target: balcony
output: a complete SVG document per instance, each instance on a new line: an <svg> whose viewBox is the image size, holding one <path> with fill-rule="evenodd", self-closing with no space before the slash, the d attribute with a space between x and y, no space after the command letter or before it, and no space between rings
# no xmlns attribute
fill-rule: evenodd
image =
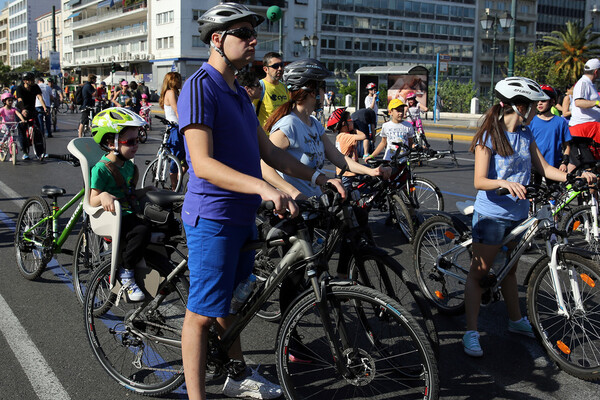
<svg viewBox="0 0 600 400"><path fill-rule="evenodd" d="M111 20L116 20L121 25L127 24L129 22L136 20L135 16L142 15L144 20L146 20L147 6L147 2L141 2L125 8L118 8L92 16L77 21L73 21L72 26L73 31L85 27L91 26Z"/></svg>
<svg viewBox="0 0 600 400"><path fill-rule="evenodd" d="M147 36L148 30L146 26L134 27L136 28L125 29L107 33L93 35L91 36L79 39L74 39L72 43L73 48L113 41L125 38L131 38L139 36Z"/></svg>

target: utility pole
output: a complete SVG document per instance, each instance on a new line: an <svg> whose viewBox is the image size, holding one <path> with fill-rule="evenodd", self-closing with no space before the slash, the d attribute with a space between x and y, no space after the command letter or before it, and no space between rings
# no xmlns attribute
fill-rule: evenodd
<svg viewBox="0 0 600 400"><path fill-rule="evenodd" d="M56 8L53 4L52 9L52 49L55 53L57 51L56 44Z"/></svg>

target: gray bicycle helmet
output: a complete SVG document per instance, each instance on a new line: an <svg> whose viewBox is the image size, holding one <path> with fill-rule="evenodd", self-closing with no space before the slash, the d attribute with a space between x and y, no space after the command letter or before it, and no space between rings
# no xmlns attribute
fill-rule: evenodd
<svg viewBox="0 0 600 400"><path fill-rule="evenodd" d="M315 59L307 58L309 59L302 59L291 63L284 67L283 80L290 91L295 91L304 88L308 81L322 81L331 75L331 72L327 69L323 63Z"/></svg>
<svg viewBox="0 0 600 400"><path fill-rule="evenodd" d="M237 22L246 21L255 27L262 23L266 19L250 10L246 6L239 4L230 2L226 2L213 7L204 13L198 20L200 36L201 40L208 45L212 32L228 29L227 28L231 25Z"/></svg>

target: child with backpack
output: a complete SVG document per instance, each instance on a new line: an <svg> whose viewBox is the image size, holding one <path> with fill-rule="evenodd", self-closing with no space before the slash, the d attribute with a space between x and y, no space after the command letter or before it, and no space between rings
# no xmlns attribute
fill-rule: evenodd
<svg viewBox="0 0 600 400"><path fill-rule="evenodd" d="M150 228L134 211L137 205L137 200L151 188L135 190L139 174L136 166L132 161L138 149L138 128L147 124L140 116L124 108L113 107L102 111L95 116L92 122L92 134L94 139L107 154L92 168L90 182L91 192L89 201L91 206L96 207L101 205L105 211L115 212L114 201L119 200L122 209L121 222L121 245L123 265L119 270L119 278L129 301L142 301L145 297L143 292L135 282L134 273L134 267L143 260L145 250L150 241Z"/></svg>

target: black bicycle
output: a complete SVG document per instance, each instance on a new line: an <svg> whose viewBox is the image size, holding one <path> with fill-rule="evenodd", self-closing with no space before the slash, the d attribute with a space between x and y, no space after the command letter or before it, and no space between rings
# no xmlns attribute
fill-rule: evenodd
<svg viewBox="0 0 600 400"><path fill-rule="evenodd" d="M329 277L326 262L320 253L314 254L310 234L304 220L299 217L285 222L280 234L265 240L248 243L245 250L267 247L278 247L287 242L291 247L271 274L252 294L239 311L237 321L220 335L211 329L208 340L207 372L214 377L228 372L226 365L229 361L228 350L285 277L295 270L305 270L310 284L307 290L297 297L284 316L275 342L276 366L284 394L289 399L321 398L336 399L354 399L372 397L374 393L390 398L438 399L438 375L436 357L421 327L397 301L382 293L349 280L336 280ZM94 354L108 373L124 387L144 395L160 395L173 390L184 382L181 352L181 331L186 310L187 280L184 275L188 261L184 259L172 268L158 270L162 279L157 287L149 288L144 279L138 280L147 297L142 303L127 303L118 285L110 286L110 262L104 263L95 273L86 296L85 307L85 329ZM300 203L302 211L309 212L330 207L323 198ZM303 352L302 357L309 363L293 363L287 350L292 348Z"/></svg>

